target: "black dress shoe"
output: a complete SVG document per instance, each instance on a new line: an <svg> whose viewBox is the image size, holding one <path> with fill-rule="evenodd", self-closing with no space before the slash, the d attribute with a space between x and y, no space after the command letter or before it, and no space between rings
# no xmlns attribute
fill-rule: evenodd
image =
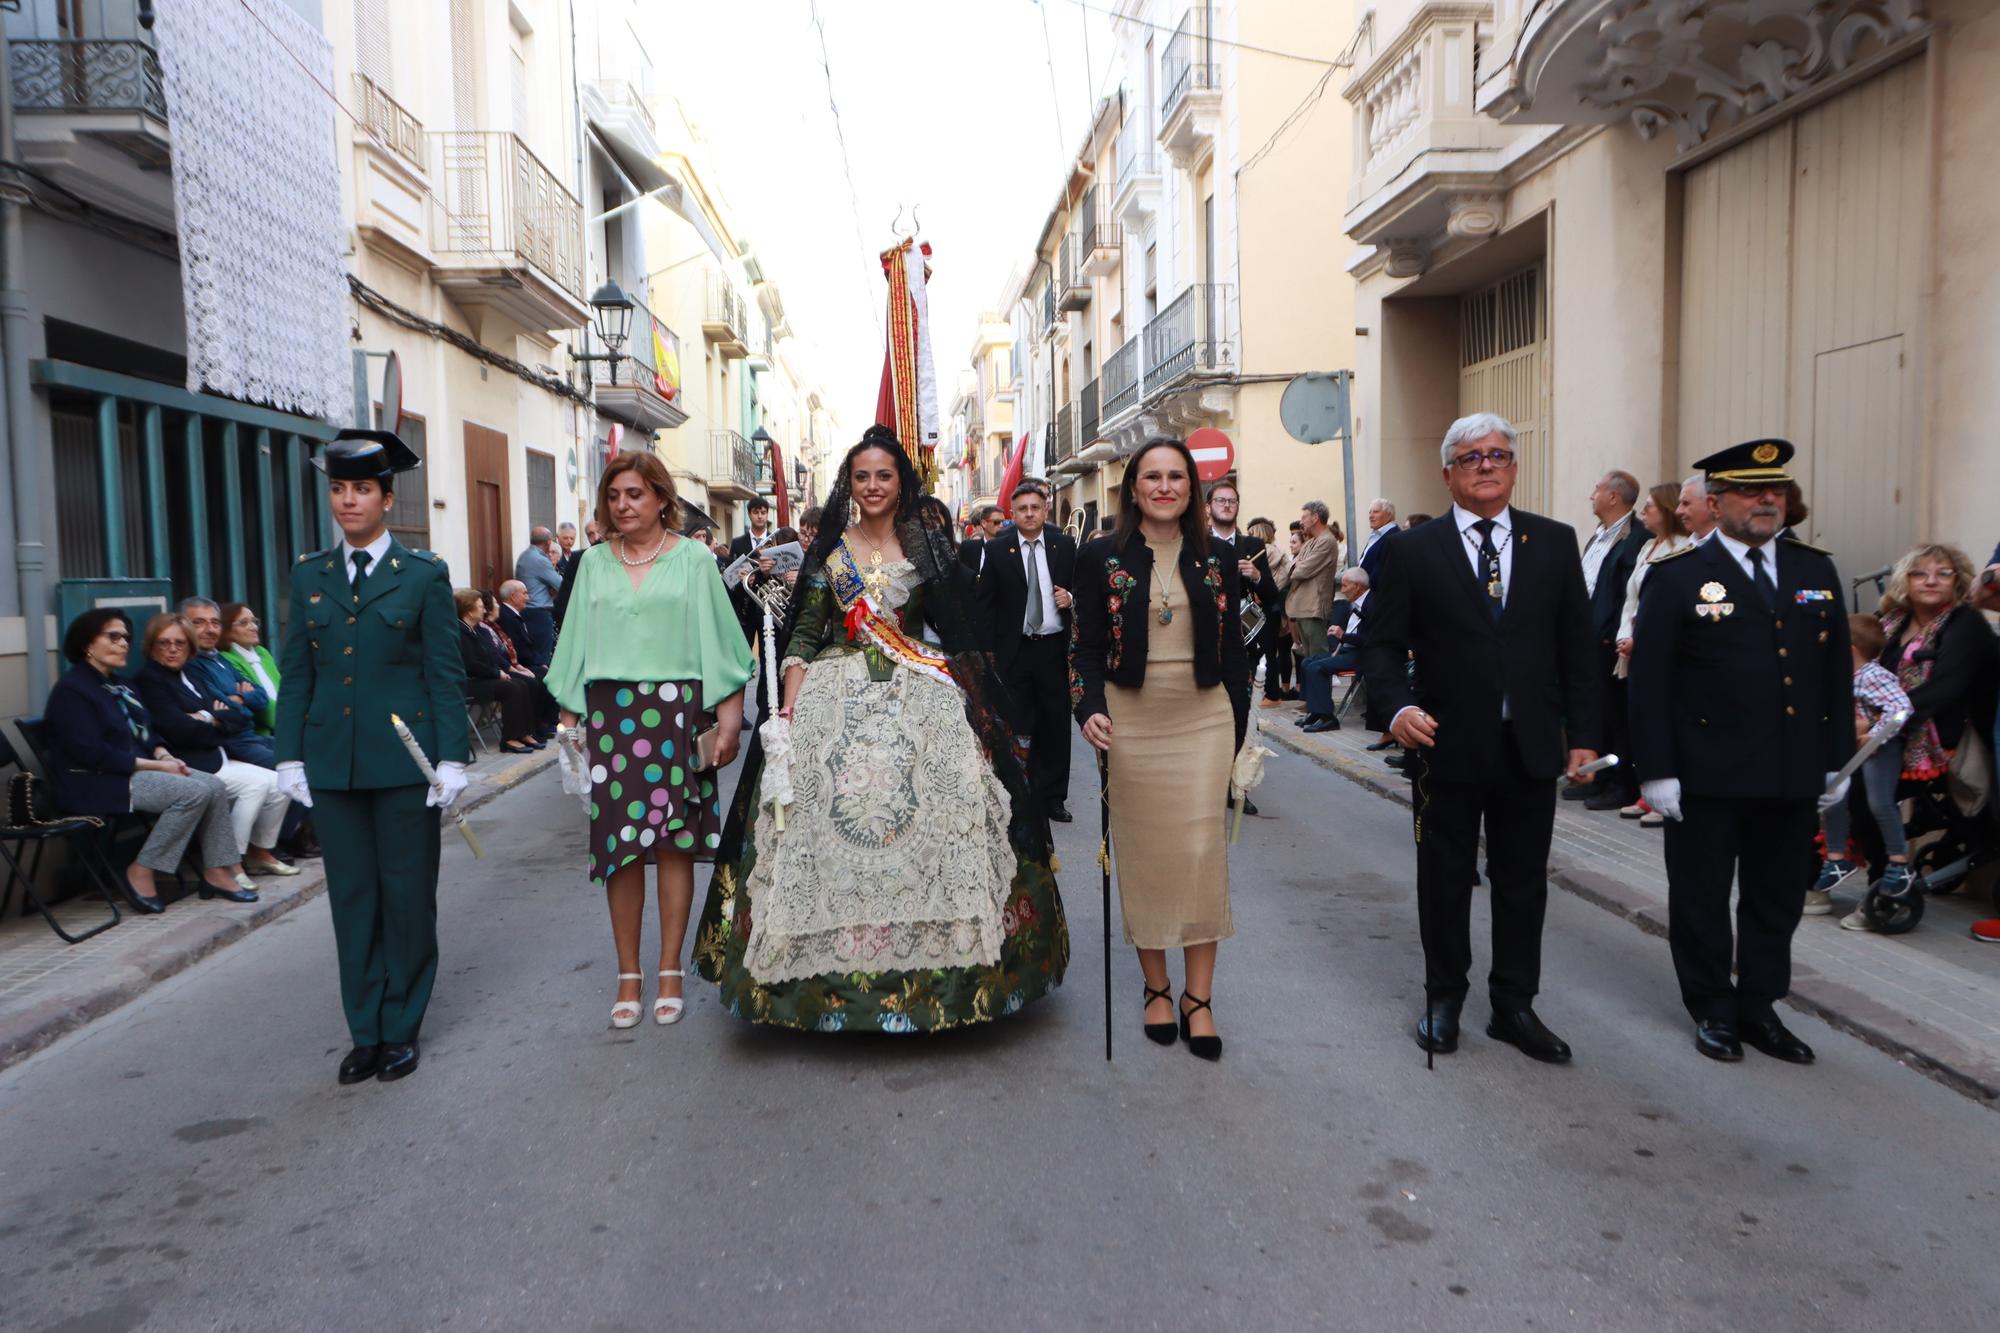
<svg viewBox="0 0 2000 1333"><path fill-rule="evenodd" d="M1368 744L1365 748L1368 752L1380 752L1394 747L1397 743L1393 740L1383 741L1379 740Z"/></svg>
<svg viewBox="0 0 2000 1333"><path fill-rule="evenodd" d="M1695 1046L1698 1052L1711 1059L1726 1062L1736 1062L1742 1059L1742 1048L1735 1026L1727 1021L1711 1019L1698 1022L1695 1037Z"/></svg>
<svg viewBox="0 0 2000 1333"><path fill-rule="evenodd" d="M1179 1024L1170 1021L1161 1023L1145 1022L1143 1028L1145 1036L1155 1043L1164 1046L1173 1046L1178 1038ZM1145 985L1145 1003L1148 1007L1154 999L1172 1001L1171 987L1157 990Z"/></svg>
<svg viewBox="0 0 2000 1333"><path fill-rule="evenodd" d="M1561 799L1568 801L1585 801L1595 793L1590 785L1577 783L1572 783L1565 786L1560 793Z"/></svg>
<svg viewBox="0 0 2000 1333"><path fill-rule="evenodd" d="M1307 712L1294 719L1294 725L1303 728L1321 720L1323 715Z"/></svg>
<svg viewBox="0 0 2000 1333"><path fill-rule="evenodd" d="M1606 787L1585 799L1585 809L1592 811L1618 810L1633 803L1636 795L1617 787Z"/></svg>
<svg viewBox="0 0 2000 1333"><path fill-rule="evenodd" d="M128 880L120 876L119 881L125 899L134 910L142 914L156 914L164 911L164 904L156 893L151 896L143 896L137 893Z"/></svg>
<svg viewBox="0 0 2000 1333"><path fill-rule="evenodd" d="M1059 801L1049 804L1047 816L1053 822L1069 823L1073 821L1073 815L1064 802Z"/></svg>
<svg viewBox="0 0 2000 1333"><path fill-rule="evenodd" d="M341 1085L350 1085L364 1080L374 1075L379 1067L382 1047L376 1045L356 1045L339 1065L338 1080Z"/></svg>
<svg viewBox="0 0 2000 1333"><path fill-rule="evenodd" d="M1317 734L1340 729L1340 725L1337 719L1328 717L1311 722L1303 727L1303 731L1307 734Z"/></svg>
<svg viewBox="0 0 2000 1333"><path fill-rule="evenodd" d="M1222 1039L1218 1036L1202 1036L1192 1034L1189 1020L1192 1012L1208 1008L1213 1013L1209 999L1199 999L1184 991L1181 998L1183 1002L1192 1002L1192 1009L1178 1006L1179 1016L1178 1033L1180 1040L1187 1043L1191 1054L1210 1062L1219 1061L1222 1050Z"/></svg>
<svg viewBox="0 0 2000 1333"><path fill-rule="evenodd" d="M1813 1064L1816 1058L1812 1049L1787 1029L1776 1016L1741 1022L1740 1039L1768 1056L1793 1064Z"/></svg>
<svg viewBox="0 0 2000 1333"><path fill-rule="evenodd" d="M1242 802L1242 811L1245 816L1254 817L1260 814L1259 807L1246 795ZM1232 806L1236 803L1232 800L1228 803Z"/></svg>
<svg viewBox="0 0 2000 1333"><path fill-rule="evenodd" d="M254 891L237 888L220 888L203 881L198 886L198 898L203 901L219 897L240 904L250 904L259 902L259 895Z"/></svg>
<svg viewBox="0 0 2000 1333"><path fill-rule="evenodd" d="M399 1080L414 1072L419 1062L419 1047L414 1039L407 1043L386 1043L381 1048L381 1061L376 1076L380 1081L387 1082Z"/></svg>
<svg viewBox="0 0 2000 1333"><path fill-rule="evenodd" d="M1525 1054L1541 1062L1557 1064L1569 1062L1572 1055L1570 1047L1546 1027L1530 1007L1508 1010L1495 1010L1485 1031L1490 1038L1514 1045Z"/></svg>
<svg viewBox="0 0 2000 1333"><path fill-rule="evenodd" d="M1456 1052L1463 995L1429 1001L1425 1012L1416 1026L1416 1039L1419 1046L1428 1052L1449 1054Z"/></svg>

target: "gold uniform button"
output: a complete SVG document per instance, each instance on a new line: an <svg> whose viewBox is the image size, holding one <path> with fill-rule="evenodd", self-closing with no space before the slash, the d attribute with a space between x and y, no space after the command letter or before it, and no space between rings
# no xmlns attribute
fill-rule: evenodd
<svg viewBox="0 0 2000 1333"><path fill-rule="evenodd" d="M1784 623L1782 619L1775 620L1775 627L1780 630L1784 628Z"/></svg>
<svg viewBox="0 0 2000 1333"><path fill-rule="evenodd" d="M343 677L343 685L350 686L353 684L353 679L351 676Z"/></svg>
<svg viewBox="0 0 2000 1333"><path fill-rule="evenodd" d="M1795 707L1787 705L1786 712L1788 716L1792 716L1796 715L1796 711Z"/></svg>
<svg viewBox="0 0 2000 1333"><path fill-rule="evenodd" d="M343 707L343 716L351 716L352 712L352 707Z"/></svg>
<svg viewBox="0 0 2000 1333"><path fill-rule="evenodd" d="M346 623L352 625L356 623L356 618L352 616L348 616Z"/></svg>
<svg viewBox="0 0 2000 1333"><path fill-rule="evenodd" d="M353 651L352 645L347 645L343 647L343 655L352 655Z"/></svg>
<svg viewBox="0 0 2000 1333"><path fill-rule="evenodd" d="M1793 684L1793 678L1789 676L1783 677L1783 683L1788 687Z"/></svg>
<svg viewBox="0 0 2000 1333"><path fill-rule="evenodd" d="M1781 647L1778 650L1778 655L1780 658L1784 658L1788 657L1788 649Z"/></svg>

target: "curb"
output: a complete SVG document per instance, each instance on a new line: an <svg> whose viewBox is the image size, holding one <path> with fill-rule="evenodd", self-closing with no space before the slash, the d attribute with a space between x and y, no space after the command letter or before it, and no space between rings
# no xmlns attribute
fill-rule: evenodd
<svg viewBox="0 0 2000 1333"><path fill-rule="evenodd" d="M1813 975L1799 977L1785 1003L1879 1049L1956 1092L2000 1110L2000 1057L1911 1021L1887 1005L1841 983ZM1667 938L1665 906L1617 881L1588 869L1550 864L1550 883L1627 921L1649 935ZM1412 802L1407 786L1399 777L1371 769L1343 755L1326 753L1310 746L1303 736L1282 734L1291 729L1265 725L1260 732L1268 740L1408 809Z"/></svg>
<svg viewBox="0 0 2000 1333"><path fill-rule="evenodd" d="M215 952L324 895L324 872L314 869L296 880L260 882L260 902L246 912L207 916L170 925L141 947L84 972L68 988L42 998L26 1010L0 1017L0 1072L95 1020L119 1008ZM495 774L493 780L461 804L462 811L475 810L555 763L553 752Z"/></svg>

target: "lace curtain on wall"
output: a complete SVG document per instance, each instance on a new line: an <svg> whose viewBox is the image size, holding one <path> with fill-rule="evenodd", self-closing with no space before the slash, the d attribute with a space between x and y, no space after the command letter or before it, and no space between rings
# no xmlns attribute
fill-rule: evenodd
<svg viewBox="0 0 2000 1333"><path fill-rule="evenodd" d="M188 347L188 387L343 423L352 413L342 218L336 154L331 43L281 0L160 0L156 27L172 137L172 162Z"/></svg>

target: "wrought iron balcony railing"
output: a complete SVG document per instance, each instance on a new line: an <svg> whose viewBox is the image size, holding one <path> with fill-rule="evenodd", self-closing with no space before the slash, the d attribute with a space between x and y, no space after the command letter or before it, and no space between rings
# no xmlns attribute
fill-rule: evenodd
<svg viewBox="0 0 2000 1333"><path fill-rule="evenodd" d="M1128 339L1105 363L1101 379L1104 419L1114 418L1138 402L1140 385L1138 354L1143 334Z"/></svg>
<svg viewBox="0 0 2000 1333"><path fill-rule="evenodd" d="M1077 450L1077 442L1075 432L1075 402L1066 402L1058 410L1051 453L1051 462L1062 462L1074 457Z"/></svg>
<svg viewBox="0 0 2000 1333"><path fill-rule="evenodd" d="M1100 380L1093 379L1083 387L1078 402L1078 447L1087 447L1097 439L1100 425Z"/></svg>
<svg viewBox="0 0 2000 1333"><path fill-rule="evenodd" d="M1121 197L1136 178L1159 175L1158 158L1151 138L1145 131L1145 116L1143 111L1134 111L1121 128L1117 141L1118 169L1116 191Z"/></svg>
<svg viewBox="0 0 2000 1333"><path fill-rule="evenodd" d="M1057 325L1056 295L1055 290L1057 279L1052 275L1050 282L1044 286L1042 296L1042 324L1045 332L1052 332Z"/></svg>
<svg viewBox="0 0 2000 1333"><path fill-rule="evenodd" d="M746 302L739 290L718 267L710 266L707 276L705 326L717 340L743 344L746 351L749 328Z"/></svg>
<svg viewBox="0 0 2000 1333"><path fill-rule="evenodd" d="M379 85L367 76L357 72L353 77L355 108L359 121L376 139L418 171L425 171L424 132L421 122Z"/></svg>
<svg viewBox="0 0 2000 1333"><path fill-rule="evenodd" d="M759 474L757 451L741 434L733 430L711 430L711 467L710 482L712 486L731 486L745 492L755 492Z"/></svg>
<svg viewBox="0 0 2000 1333"><path fill-rule="evenodd" d="M1071 232L1063 238L1060 250L1058 267L1061 289L1058 305L1065 311L1079 310L1088 306L1091 298L1090 278L1084 267L1083 237L1077 232Z"/></svg>
<svg viewBox="0 0 2000 1333"><path fill-rule="evenodd" d="M1217 66L1210 61L1210 45L1197 10L1191 10L1183 18L1162 57L1161 70L1165 90L1160 114L1163 122L1171 118L1175 109L1189 93L1217 88Z"/></svg>
<svg viewBox="0 0 2000 1333"><path fill-rule="evenodd" d="M166 122L167 112L159 56L150 43L135 39L15 39L7 42L13 105L20 111L91 112L138 112Z"/></svg>
<svg viewBox="0 0 2000 1333"><path fill-rule="evenodd" d="M581 205L518 136L506 131L444 131L431 134L437 149L438 198L443 222L436 246L441 256L496 256L502 264L532 264L580 302L583 296L582 264L583 222Z"/></svg>
<svg viewBox="0 0 2000 1333"><path fill-rule="evenodd" d="M1226 284L1198 284L1187 289L1160 311L1144 330L1146 349L1144 380L1148 394L1186 376L1206 372L1218 372L1233 368L1235 362L1233 330L1230 326L1230 287Z"/></svg>

